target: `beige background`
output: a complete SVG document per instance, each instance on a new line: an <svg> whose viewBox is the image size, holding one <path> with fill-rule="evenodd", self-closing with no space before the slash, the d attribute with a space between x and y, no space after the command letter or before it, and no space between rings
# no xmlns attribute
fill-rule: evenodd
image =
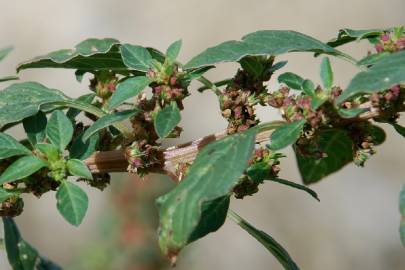
<svg viewBox="0 0 405 270"><path fill-rule="evenodd" d="M262 29L293 29L313 36L321 40L327 40L335 35L343 27L362 28L384 27L405 24L404 14L405 4L404 0L343 0L339 1L321 0L282 0L252 1L233 0L179 1L98 1L92 0L48 1L1 1L0 26L0 46L12 44L16 46L15 52L0 65L0 74L7 75L15 71L13 67L19 62L56 49L68 48L88 37L113 37L126 42L153 46L163 50L174 40L182 37L184 46L180 56L180 61L186 61L205 48L230 39L237 39L247 33ZM313 187L319 194L322 202L318 203L303 193L269 183L262 187L257 196L232 203L234 208L254 224L272 235L281 242L304 270L342 269L393 270L405 269L405 249L401 247L398 234L398 194L404 182L405 169L403 155L405 148L403 140L388 127L388 142L378 148L378 154L368 162L365 169L350 166ZM91 238L99 214L103 212L107 194L92 190L89 213L84 223L80 228L72 228L60 217L55 208L54 194L50 194L41 200L29 199L23 216L17 219L26 238L48 256L64 265L71 261L85 241ZM278 263L254 240L232 223L227 223L220 231L194 244L189 254L180 258L179 269L281 269ZM221 130L225 127L225 122L221 119L214 96L209 93L196 94L187 99L182 124L185 128L183 141ZM21 73L21 80L34 80L65 91L73 97L85 92L87 82L81 85L75 81L72 71L54 70L34 70ZM313 59L310 54L295 54L288 57L281 57L290 61L287 68L318 81L318 69L319 59ZM356 69L341 61L333 59L336 81L345 86ZM287 179L300 181L294 158L290 157L282 162L282 176ZM220 65L216 72L211 72L208 77L215 79L231 75L235 68L233 64ZM271 119L279 117L277 113L259 110L262 119ZM358 58L366 54L367 47L362 45L352 53ZM0 269L8 269L4 252L0 252ZM352 51L350 45L344 50ZM273 79L271 86L276 86Z"/></svg>

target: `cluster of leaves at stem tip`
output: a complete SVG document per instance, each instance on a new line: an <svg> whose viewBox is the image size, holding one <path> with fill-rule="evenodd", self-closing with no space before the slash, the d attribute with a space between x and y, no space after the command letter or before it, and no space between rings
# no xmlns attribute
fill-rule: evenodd
<svg viewBox="0 0 405 270"><path fill-rule="evenodd" d="M405 137L405 128L398 124L400 113L405 110L405 35L403 27L363 30L342 29L336 38L325 43L295 31L266 30L248 34L239 41L228 41L207 49L183 65L177 60L182 44L180 39L168 47L165 53L153 48L123 43L113 39L88 39L78 44L72 49L59 50L19 64L16 72L33 68L62 68L75 70L76 79L90 78L89 93L77 98L69 97L59 90L49 88L37 82L17 82L0 91L0 213L4 222L7 254L13 269L61 269L41 256L35 249L23 240L12 218L23 213L23 194L31 194L38 197L47 192L56 191L56 207L67 222L78 227L83 222L89 203L86 193L80 186L84 184L103 190L110 183L110 174L92 171L88 167L88 159L97 152L118 150L123 152L128 164L128 172L143 176L149 173L167 174L179 181L176 187L157 199L160 220L159 243L162 251L174 264L181 250L187 245L220 228L228 216L262 244L280 263L284 269L299 269L285 249L272 237L254 227L229 208L231 197L240 199L257 193L261 184L269 181L301 190L319 201L317 193L306 186L317 182L352 162L361 167L376 151L376 147L384 142L386 136L383 128L391 127ZM186 98L191 94L205 94L207 89L218 97L219 111L228 123L225 137L210 143L201 149L193 162L177 162L172 171L168 171L162 141L180 137L182 129L179 125ZM286 70L287 61L276 61L278 56L290 52L312 53L320 59L320 79L309 80ZM278 151L292 145L303 184L279 178L280 160L285 156ZM335 82L331 62L331 58L340 58L357 67L358 71L344 90ZM234 76L212 83L204 74L212 71L222 62L236 62L239 66ZM362 39L371 43L370 50L363 59L357 60L336 47ZM261 123L254 111L259 106L278 109L283 120ZM27 137L18 141L7 129L20 124L23 128ZM400 211L405 220L405 190L400 197ZM269 90L268 83L275 75L280 88ZM403 220L400 226L400 235L405 245L405 224ZM270 131L272 135L264 142L255 138ZM198 81L202 86L196 90L189 89L191 81ZM10 52L11 47L0 50L0 61ZM17 76L6 76L1 81L18 80Z"/></svg>

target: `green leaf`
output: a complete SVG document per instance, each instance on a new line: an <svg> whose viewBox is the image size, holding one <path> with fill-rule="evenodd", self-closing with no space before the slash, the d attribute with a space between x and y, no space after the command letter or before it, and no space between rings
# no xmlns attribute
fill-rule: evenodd
<svg viewBox="0 0 405 270"><path fill-rule="evenodd" d="M271 140L270 147L273 150L279 150L292 144L298 139L301 133L306 122L306 121L307 120L303 119L301 120L285 124L275 130L271 135L270 140Z"/></svg>
<svg viewBox="0 0 405 270"><path fill-rule="evenodd" d="M0 177L0 184L8 183L13 182L17 180L22 179L34 173L40 169L49 165L45 161L34 156L25 156L20 158L14 162L9 166L7 168Z"/></svg>
<svg viewBox="0 0 405 270"><path fill-rule="evenodd" d="M169 106L164 107L162 110L158 111L154 120L154 125L156 132L160 138L164 138L169 135L172 130L178 125L181 119L180 111L177 106L176 103L172 102Z"/></svg>
<svg viewBox="0 0 405 270"><path fill-rule="evenodd" d="M338 111L339 115L343 118L349 119L352 118L356 117L361 114L369 110L366 108L355 108L347 109L339 108Z"/></svg>
<svg viewBox="0 0 405 270"><path fill-rule="evenodd" d="M314 198L319 201L320 201L317 193L313 190L303 185L301 185L297 183L282 179L278 178L273 178L275 179L267 179L274 182L275 182L292 187L298 189L302 190L306 192L312 196Z"/></svg>
<svg viewBox="0 0 405 270"><path fill-rule="evenodd" d="M386 90L395 85L405 82L405 51L399 51L383 58L372 66L367 71L363 71L355 75L346 89L335 101L339 104L350 98L360 94L366 93L369 94Z"/></svg>
<svg viewBox="0 0 405 270"><path fill-rule="evenodd" d="M14 156L23 155L32 155L31 151L21 144L15 139L9 135L8 135L4 133L0 133L0 160L3 159Z"/></svg>
<svg viewBox="0 0 405 270"><path fill-rule="evenodd" d="M17 80L19 79L19 77L12 75L8 76L2 77L0 79L0 82L4 82L8 81Z"/></svg>
<svg viewBox="0 0 405 270"><path fill-rule="evenodd" d="M217 230L222 224L224 210L223 208L226 203L225 196L230 196L233 188L238 182L240 176L247 166L254 147L257 129L251 129L245 132L233 135L209 144L200 151L190 168L185 178L171 191L163 196L159 197L157 201L159 208L160 221L159 236L159 242L164 254L174 260L184 246L210 232ZM209 216L206 209L212 209L213 213ZM200 225L201 221L206 225Z"/></svg>
<svg viewBox="0 0 405 270"><path fill-rule="evenodd" d="M13 47L11 46L3 48L0 49L0 61L2 61L13 49Z"/></svg>
<svg viewBox="0 0 405 270"><path fill-rule="evenodd" d="M236 62L246 56L263 55L274 55L274 56L290 52L313 52L322 53L339 56L345 58L350 58L341 52L325 44L320 41L306 35L293 31L271 30L265 30L252 33L247 35L242 38L242 41L228 41L214 47L209 48L192 59L185 65L186 69L194 68L211 65L214 65L221 62Z"/></svg>
<svg viewBox="0 0 405 270"><path fill-rule="evenodd" d="M96 70L116 71L116 72L128 70L121 59L121 55L119 51L119 41L114 39L107 38L101 39L90 38L83 41L76 45L74 49L64 49L52 52L46 55L37 57L31 60L21 63L17 68L18 72L24 69L33 68L57 68L76 69L93 72Z"/></svg>
<svg viewBox="0 0 405 270"><path fill-rule="evenodd" d="M22 238L19 231L17 226L12 218L7 217L3 217L4 230L5 238L5 243L7 254L8 259L11 266L14 270L62 270L62 268L40 256L37 251L27 242Z"/></svg>
<svg viewBox="0 0 405 270"><path fill-rule="evenodd" d="M34 146L38 143L40 143L44 141L46 137L46 130L47 120L46 116L43 112L39 111L38 113L23 120L23 126L28 138L28 139L33 147Z"/></svg>
<svg viewBox="0 0 405 270"><path fill-rule="evenodd" d="M257 229L237 214L231 210L229 210L228 215L231 219L243 229L247 232L264 246L279 262L285 270L300 270L296 264L292 259L288 253L276 240L266 233L262 231Z"/></svg>
<svg viewBox="0 0 405 270"><path fill-rule="evenodd" d="M79 97L75 100L77 101L91 105L92 102L96 96L96 94L92 93L88 94L86 94ZM72 120L76 118L76 117L81 111L81 110L74 108L69 108L69 109L66 114L67 117Z"/></svg>
<svg viewBox="0 0 405 270"><path fill-rule="evenodd" d="M83 139L84 132L82 132L78 137L73 140L71 147L69 150L70 155L68 156L71 158L82 160L86 159L90 156L96 151L98 143L99 143L100 137L98 133L96 133L89 137L89 139L85 141Z"/></svg>
<svg viewBox="0 0 405 270"><path fill-rule="evenodd" d="M300 152L296 146L294 148L300 173L303 180L304 184L311 184L317 182L323 178L339 170L349 163L353 160L353 151L352 149L353 145L352 141L345 131L337 129L329 129L325 130L321 130L315 139L315 144L317 147L317 151L325 153L325 157L319 158L300 153Z"/></svg>
<svg viewBox="0 0 405 270"><path fill-rule="evenodd" d="M359 30L347 29L348 28L339 30L338 37L333 39L327 43L329 46L336 47L355 41L358 41L364 39L368 39L378 37L385 31L390 30L388 29L373 29Z"/></svg>
<svg viewBox="0 0 405 270"><path fill-rule="evenodd" d="M302 89L305 94L309 96L314 97L316 96L315 90L315 86L313 82L311 80L307 79L302 82Z"/></svg>
<svg viewBox="0 0 405 270"><path fill-rule="evenodd" d="M177 58L179 54L180 50L182 46L182 40L177 40L169 46L166 52L166 55L168 59L172 62L174 62Z"/></svg>
<svg viewBox="0 0 405 270"><path fill-rule="evenodd" d="M304 79L298 75L291 72L287 72L282 74L278 77L278 81L279 83L283 83L285 84L292 89L299 90L303 89L302 88L302 85L304 81Z"/></svg>
<svg viewBox="0 0 405 270"><path fill-rule="evenodd" d="M397 132L404 137L405 137L405 127L402 126L396 123L393 123L392 125Z"/></svg>
<svg viewBox="0 0 405 270"><path fill-rule="evenodd" d="M88 198L86 193L78 186L70 182L64 181L60 186L56 194L57 203L57 207L61 215L72 225L77 226L81 224L86 214L88 207Z"/></svg>
<svg viewBox="0 0 405 270"><path fill-rule="evenodd" d="M400 225L400 235L403 246L405 247L405 185L404 185L400 194L399 203L400 212L402 217Z"/></svg>
<svg viewBox="0 0 405 270"><path fill-rule="evenodd" d="M55 110L52 114L49 120L46 128L46 132L47 136L51 143L59 148L63 152L68 144L69 144L72 138L74 130L71 122L67 116L60 110Z"/></svg>
<svg viewBox="0 0 405 270"><path fill-rule="evenodd" d="M83 141L87 141L91 136L100 130L109 126L115 123L128 119L133 116L140 112L140 110L138 109L135 109L131 110L127 110L119 112L113 114L109 114L102 117L95 122L84 132L83 137Z"/></svg>
<svg viewBox="0 0 405 270"><path fill-rule="evenodd" d="M380 52L382 53L378 53L369 55L358 61L358 65L361 66L368 66L372 65L376 63L385 57L391 54L390 52Z"/></svg>
<svg viewBox="0 0 405 270"><path fill-rule="evenodd" d="M320 74L320 76L322 80L324 88L329 90L332 88L333 84L333 73L329 58L328 57L324 57L321 63Z"/></svg>
<svg viewBox="0 0 405 270"><path fill-rule="evenodd" d="M8 199L17 195L18 195L18 193L11 191L13 190L9 190L1 188L0 189L0 203L2 203Z"/></svg>
<svg viewBox="0 0 405 270"><path fill-rule="evenodd" d="M55 161L59 159L60 157L60 152L57 146L50 144L40 143L36 145L36 149L38 149L41 153L45 154L48 160L51 161Z"/></svg>
<svg viewBox="0 0 405 270"><path fill-rule="evenodd" d="M94 178L93 177L90 171L86 165L86 164L81 161L82 160L75 159L71 159L69 160L68 160L66 165L69 172L71 174L75 176L83 177L83 178L92 180Z"/></svg>
<svg viewBox="0 0 405 270"><path fill-rule="evenodd" d="M61 92L57 90L48 88L38 83L32 82L26 82L24 83L17 83L10 86L0 92L0 128L6 125L6 124L20 121L25 118L36 114L39 110L41 105L58 102L62 102L69 99Z"/></svg>
<svg viewBox="0 0 405 270"><path fill-rule="evenodd" d="M127 44L123 44L120 49L122 58L125 65L131 69L137 70L138 71L147 72L151 67L152 57L148 50L142 46L136 45Z"/></svg>
<svg viewBox="0 0 405 270"><path fill-rule="evenodd" d="M137 76L139 77L135 77L129 78L118 84L117 88L113 94L109 102L108 106L110 110L114 109L115 108L123 103L128 99L136 96L142 91L152 82L150 78L143 76Z"/></svg>

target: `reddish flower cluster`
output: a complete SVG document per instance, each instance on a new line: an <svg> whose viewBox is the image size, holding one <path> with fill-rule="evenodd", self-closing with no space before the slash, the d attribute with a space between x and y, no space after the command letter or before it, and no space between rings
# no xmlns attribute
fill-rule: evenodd
<svg viewBox="0 0 405 270"><path fill-rule="evenodd" d="M386 32L381 35L380 38L379 42L375 45L375 48L378 53L385 52L396 52L405 49L405 37L403 34L400 38L396 37L391 33Z"/></svg>

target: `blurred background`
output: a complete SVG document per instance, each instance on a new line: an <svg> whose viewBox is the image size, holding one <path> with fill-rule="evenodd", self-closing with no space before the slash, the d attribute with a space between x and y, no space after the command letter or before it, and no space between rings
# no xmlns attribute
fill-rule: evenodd
<svg viewBox="0 0 405 270"><path fill-rule="evenodd" d="M241 38L244 34L263 29L297 30L324 41L334 37L341 28L349 27L354 29L381 28L405 24L404 16L405 4L404 0L339 0L265 0L248 1L236 0L204 0L140 1L130 0L112 1L80 0L60 1L46 0L38 1L0 0L0 47L14 45L16 50L0 65L0 75L11 75L19 62L62 48L70 48L87 37L113 37L125 42L155 47L164 51L169 44L179 38L183 38L183 47L179 60L185 62L205 48L227 40ZM258 194L240 201L232 200L232 208L256 226L270 234L284 246L303 270L340 269L405 270L405 249L401 246L398 231L399 221L398 198L401 187L405 182L403 160L405 145L399 136L388 127L388 141L378 148L378 154L371 158L364 169L351 165L312 187L320 196L320 204L306 194L274 183L262 185ZM25 210L22 216L16 219L24 237L45 255L68 269L109 270L167 269L169 264L158 255L156 234L157 224L154 198L172 188L169 178L153 177L142 180L123 174L113 174L112 187L103 192L87 189L90 195L90 208L84 222L78 229L66 223L57 212L53 192L39 199L27 196ZM278 263L260 244L231 222L227 222L219 231L193 244L180 256L177 270L221 269L283 269ZM167 142L172 144L193 139L222 130L227 126L219 113L217 99L209 91L202 94L193 91L198 84L192 84L192 97L187 98L182 116L182 125L185 129L181 139ZM27 70L20 74L21 80L35 80L76 97L86 92L88 81L78 84L74 77L74 70ZM308 53L280 57L279 60L289 60L286 69L319 82L319 59L315 59ZM332 58L336 81L344 88L357 70L349 64ZM285 150L288 157L282 161L282 178L299 182L300 178L291 150ZM223 64L206 76L213 80L225 78L236 72L237 65ZM366 43L341 47L357 58L364 56L370 48ZM279 113L258 108L258 112L262 120L279 119ZM0 269L10 270L4 250L0 254ZM278 87L274 79L270 83L270 88Z"/></svg>

